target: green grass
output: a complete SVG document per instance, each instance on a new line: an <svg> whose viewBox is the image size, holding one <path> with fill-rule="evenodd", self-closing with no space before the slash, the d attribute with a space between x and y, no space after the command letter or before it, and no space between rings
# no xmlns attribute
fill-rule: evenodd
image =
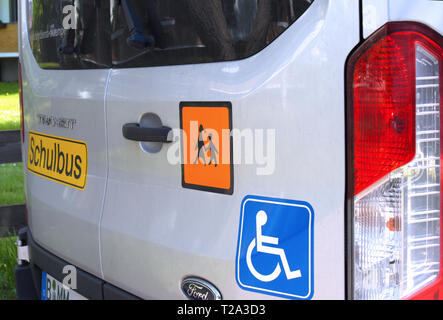
<svg viewBox="0 0 443 320"><path fill-rule="evenodd" d="M14 275L14 269L17 259L17 253L15 243L17 237L9 237L5 238L0 238L0 300L7 300L16 299L16 295ZM23 176L23 166L21 162L16 164L0 164L0 206L4 205L20 203L24 203ZM19 87L17 82L9 83L0 83L0 130L20 130Z"/></svg>
<svg viewBox="0 0 443 320"><path fill-rule="evenodd" d="M8 237L6 238L0 238L0 300L15 300L16 298L15 282L14 275L14 268L16 264L17 260L17 250L15 245L16 237Z"/></svg>
<svg viewBox="0 0 443 320"><path fill-rule="evenodd" d="M20 129L20 117L19 94L19 86L17 82L4 83L0 83L0 130L16 130Z"/></svg>
<svg viewBox="0 0 443 320"><path fill-rule="evenodd" d="M10 164L0 164L0 206L5 205L23 203L25 202L23 185L24 183L23 174L23 167L22 163L14 163Z"/></svg>
<svg viewBox="0 0 443 320"><path fill-rule="evenodd" d="M15 204L24 202L23 181L23 165L19 163L17 164L0 164L0 205ZM16 130L20 129L20 118L19 95L19 86L17 82L1 83L0 81L0 130Z"/></svg>

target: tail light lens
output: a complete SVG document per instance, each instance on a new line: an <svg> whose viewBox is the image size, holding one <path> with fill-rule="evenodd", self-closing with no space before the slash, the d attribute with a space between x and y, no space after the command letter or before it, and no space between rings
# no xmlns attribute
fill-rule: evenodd
<svg viewBox="0 0 443 320"><path fill-rule="evenodd" d="M348 162L348 201L350 252L352 258L350 268L350 296L356 299L370 299L439 298L440 289L443 289L441 256L443 247L440 235L442 227L441 210L441 155L440 132L442 99L440 93L442 89L441 75L443 70L443 40L440 35L422 24L405 22L387 23L353 53L348 62L347 70Z"/></svg>

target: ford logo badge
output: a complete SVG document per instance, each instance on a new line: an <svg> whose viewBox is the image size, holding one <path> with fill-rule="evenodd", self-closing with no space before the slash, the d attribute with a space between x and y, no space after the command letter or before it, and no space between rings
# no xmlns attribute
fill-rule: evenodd
<svg viewBox="0 0 443 320"><path fill-rule="evenodd" d="M213 285L208 282L201 279L195 278L187 278L182 282L181 287L182 291L187 298L191 300L221 300L222 298L220 293Z"/></svg>

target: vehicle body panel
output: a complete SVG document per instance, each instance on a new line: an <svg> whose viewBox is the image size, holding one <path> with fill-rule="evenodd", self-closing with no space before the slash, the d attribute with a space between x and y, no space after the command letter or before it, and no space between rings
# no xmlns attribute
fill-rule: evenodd
<svg viewBox="0 0 443 320"><path fill-rule="evenodd" d="M41 69L33 56L28 39L26 10L25 9L26 1L20 1L20 61L22 68L23 83L25 139L22 149L25 172L25 189L30 228L37 243L51 252L88 272L101 277L99 238L99 225L104 196L106 176L106 150L104 104L105 90L109 71L105 69L97 70L75 70L65 71ZM64 138L83 141L87 144L88 154L88 172L85 189L80 190L67 185L52 181L26 170L28 158L29 130L36 132ZM75 119L74 128L64 128L45 124L40 121L41 115L58 118Z"/></svg>
<svg viewBox="0 0 443 320"><path fill-rule="evenodd" d="M366 38L385 23L389 21L415 21L423 23L434 29L436 31L443 34L443 21L442 17L443 5L442 1L424 0L406 1L408 0L362 0L362 14L363 37Z"/></svg>
<svg viewBox="0 0 443 320"><path fill-rule="evenodd" d="M304 15L266 48L252 57L237 61L177 66L112 70L106 104L108 140L109 175L101 229L101 242L104 280L143 298L183 299L179 283L188 276L203 278L217 287L225 299L265 299L273 297L242 290L235 280L235 261L242 199L248 195L307 201L315 211L314 244L314 299L345 299L345 231L344 226L345 198L345 88L344 69L347 55L359 41L359 1L338 1L316 0ZM233 129L274 129L276 138L275 169L271 175L257 175L257 169L264 166L241 163L234 165L234 195L226 195L182 188L181 181L181 166L168 164L167 155L170 146L164 145L161 151L154 154L143 151L139 143L125 140L121 131L123 124L139 121L144 113L154 113L170 128L180 128L179 105L181 101L228 101L232 103Z"/></svg>

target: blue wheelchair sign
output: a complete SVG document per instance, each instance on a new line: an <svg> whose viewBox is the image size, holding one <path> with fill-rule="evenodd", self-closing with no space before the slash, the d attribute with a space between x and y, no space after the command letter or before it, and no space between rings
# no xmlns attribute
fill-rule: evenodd
<svg viewBox="0 0 443 320"><path fill-rule="evenodd" d="M242 201L236 263L236 280L240 287L246 290L293 299L311 299L313 295L313 229L314 213L310 203L300 201L277 199L254 196L248 196Z"/></svg>

